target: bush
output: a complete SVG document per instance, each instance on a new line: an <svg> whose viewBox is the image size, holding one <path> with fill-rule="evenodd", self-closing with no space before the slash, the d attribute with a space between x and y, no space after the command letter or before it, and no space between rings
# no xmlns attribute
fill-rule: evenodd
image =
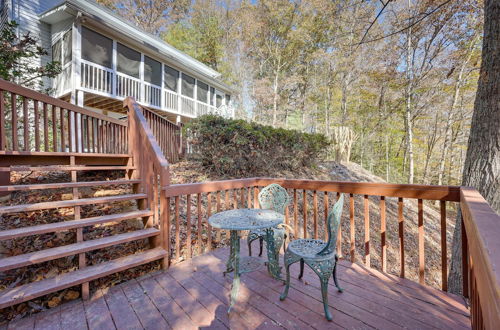
<svg viewBox="0 0 500 330"><path fill-rule="evenodd" d="M322 155L326 154L326 149L330 143L324 135L302 133L295 130L289 130L262 125L241 120L226 119L222 117L213 115L207 115L195 119L186 126L186 134L193 149L193 156L197 157L207 169L220 176L225 177L274 175L275 171L286 170L295 170L301 167L310 166L316 162Z"/></svg>

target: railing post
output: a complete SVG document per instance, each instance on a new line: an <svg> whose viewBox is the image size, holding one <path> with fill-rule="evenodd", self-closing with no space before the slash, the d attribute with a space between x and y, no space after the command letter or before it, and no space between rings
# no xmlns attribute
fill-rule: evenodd
<svg viewBox="0 0 500 330"><path fill-rule="evenodd" d="M117 93L117 73L117 44L116 40L113 39L112 43L113 47L112 52L112 91L111 93L113 97L116 97Z"/></svg>
<svg viewBox="0 0 500 330"><path fill-rule="evenodd" d="M468 298L470 297L469 290L469 274L468 245L466 229L465 228L463 216L462 215L461 223L461 227L462 257L462 293L464 297Z"/></svg>

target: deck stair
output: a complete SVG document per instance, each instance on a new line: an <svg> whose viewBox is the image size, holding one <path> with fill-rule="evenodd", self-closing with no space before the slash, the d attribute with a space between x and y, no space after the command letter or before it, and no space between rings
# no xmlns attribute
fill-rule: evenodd
<svg viewBox="0 0 500 330"><path fill-rule="evenodd" d="M74 255L78 255L79 269L50 278L17 286L0 292L0 308L7 307L76 285L82 285L82 295L85 299L89 292L89 282L96 279L140 265L164 258L167 253L160 247L155 247L153 243L161 234L160 229L150 224L154 213L148 208L147 195L141 185L142 181L130 155L112 155L100 154L98 160L89 156L59 155L44 155L39 158L36 154L31 158L34 164L29 164L25 154L10 154L10 165L0 160L0 170L13 173L31 171L36 172L69 173L72 182L23 184L0 186L0 192L23 194L44 190L72 192L72 199L66 200L34 202L26 204L16 203L15 195L7 202L0 206L0 218L13 214L64 208L74 209L74 219L65 221L8 229L0 231L0 241L8 240L35 235L72 230L77 230L76 242L69 244L0 259L0 273L20 268ZM86 266L86 253L113 246L146 238L151 242L150 249L90 266ZM102 224L113 224L132 219L142 219L143 228L110 236L88 240L83 240L83 229ZM83 206L104 204L127 201L137 204L137 210L124 210L116 213L90 217L80 217ZM122 178L108 180L78 181L79 173L98 170L102 174L117 170ZM120 186L120 195L82 197L82 189L90 189L98 186L104 190ZM12 159L15 163L23 163L20 165L12 165ZM20 162L15 162L19 156Z"/></svg>

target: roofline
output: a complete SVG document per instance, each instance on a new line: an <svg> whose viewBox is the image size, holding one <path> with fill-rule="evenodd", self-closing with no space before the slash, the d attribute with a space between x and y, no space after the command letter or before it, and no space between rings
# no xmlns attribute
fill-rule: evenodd
<svg viewBox="0 0 500 330"><path fill-rule="evenodd" d="M132 39L145 47L153 48L153 50L175 61L178 66L185 71L193 71L209 80L207 82L227 92L235 93L236 89L217 79L221 77L220 73L199 61L170 45L161 39L141 29L127 21L109 9L99 4L92 0L65 0L65 1L40 14L39 17L41 20L53 13L60 11L65 11L70 8L82 13L85 17L93 19L115 31L124 35L128 38Z"/></svg>

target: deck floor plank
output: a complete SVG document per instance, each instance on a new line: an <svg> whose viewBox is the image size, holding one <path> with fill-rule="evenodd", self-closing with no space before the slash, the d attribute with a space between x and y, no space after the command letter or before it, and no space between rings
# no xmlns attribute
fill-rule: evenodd
<svg viewBox="0 0 500 330"><path fill-rule="evenodd" d="M106 302L114 322L117 328L141 329L141 324L133 309L130 305L128 300L123 291L121 285L111 288L104 296Z"/></svg>
<svg viewBox="0 0 500 330"><path fill-rule="evenodd" d="M215 329L334 329L338 328L359 329L470 329L469 311L461 298L432 288L342 260L339 264L338 275L340 284L344 289L343 294L337 291L332 280L329 286L329 303L334 322L329 322L324 318L319 281L315 273L306 266L302 281L297 279L299 271L298 263L291 267L291 287L287 299L280 301L279 296L284 288L283 284L270 278L265 267L255 272L243 274L238 299L231 314L227 315L232 279L232 274L222 275L229 252L227 248L219 249L172 266L167 270L124 283L111 288L107 292L99 291L88 301L78 300L9 324L7 329L69 329L73 330L96 329L196 329L200 328ZM241 255L247 255L246 246L242 244Z"/></svg>
<svg viewBox="0 0 500 330"><path fill-rule="evenodd" d="M144 294L144 291L136 280L130 280L122 286L123 291L133 309L137 315L142 326L146 329L170 329L169 325L162 315L153 303L147 294Z"/></svg>

